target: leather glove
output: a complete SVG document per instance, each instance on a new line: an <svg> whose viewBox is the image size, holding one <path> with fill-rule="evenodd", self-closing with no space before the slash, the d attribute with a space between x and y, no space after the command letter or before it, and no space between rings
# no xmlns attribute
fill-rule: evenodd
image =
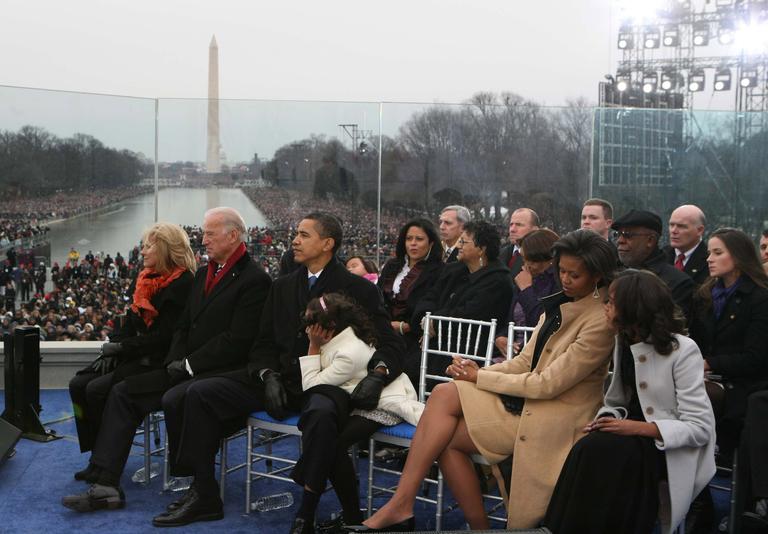
<svg viewBox="0 0 768 534"><path fill-rule="evenodd" d="M175 360L166 365L166 370L168 374L172 381L180 381L189 378L189 374L184 363L184 360Z"/></svg>
<svg viewBox="0 0 768 534"><path fill-rule="evenodd" d="M108 373L113 371L117 366L117 358L101 355L91 364L91 368L94 372L103 376Z"/></svg>
<svg viewBox="0 0 768 534"><path fill-rule="evenodd" d="M119 355L123 349L121 343L111 342L107 342L102 345L101 350L102 354L106 357L110 357Z"/></svg>
<svg viewBox="0 0 768 534"><path fill-rule="evenodd" d="M376 408L382 391L385 385L385 377L374 371L370 371L367 375L356 387L352 393L351 397L352 405L356 408L363 410L372 410Z"/></svg>
<svg viewBox="0 0 768 534"><path fill-rule="evenodd" d="M268 371L263 378L265 390L264 396L265 398L265 408L268 414L273 418L281 420L286 417L286 406L288 401L286 391L282 382L280 374L274 371Z"/></svg>

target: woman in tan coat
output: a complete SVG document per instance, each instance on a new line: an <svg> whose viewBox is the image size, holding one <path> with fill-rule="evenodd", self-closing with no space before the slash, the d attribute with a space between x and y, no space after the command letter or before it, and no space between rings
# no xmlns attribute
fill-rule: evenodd
<svg viewBox="0 0 768 534"><path fill-rule="evenodd" d="M456 380L435 387L417 428L400 483L394 497L363 525L348 528L352 531L398 530L413 527L413 506L418 489L432 462L437 459L446 481L472 529L485 529L489 527L482 501L480 487L469 456L479 452L491 463L496 463L513 454L513 462L508 522L509 528L528 528L537 525L542 519L561 468L573 444L583 436L582 429L593 417L602 402L603 385L614 342L613 335L603 316L604 289L611 280L615 263L610 245L593 231L579 230L564 236L553 247L555 266L563 291L544 299L545 313L519 357L481 370L472 361L455 358L445 372Z"/></svg>

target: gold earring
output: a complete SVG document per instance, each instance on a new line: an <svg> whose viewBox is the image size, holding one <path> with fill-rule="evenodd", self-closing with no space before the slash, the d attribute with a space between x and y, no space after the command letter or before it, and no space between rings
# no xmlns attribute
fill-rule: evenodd
<svg viewBox="0 0 768 534"><path fill-rule="evenodd" d="M484 267L484 263L483 258L481 255L479 258L479 263L481 268Z"/></svg>

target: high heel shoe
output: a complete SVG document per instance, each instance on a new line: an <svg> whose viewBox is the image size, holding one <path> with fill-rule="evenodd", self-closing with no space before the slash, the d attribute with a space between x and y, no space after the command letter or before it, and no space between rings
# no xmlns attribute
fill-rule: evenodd
<svg viewBox="0 0 768 534"><path fill-rule="evenodd" d="M411 532L415 531L415 518L413 516L401 522L381 528L372 528L365 525L348 525L343 527L344 532L355 533L393 532Z"/></svg>

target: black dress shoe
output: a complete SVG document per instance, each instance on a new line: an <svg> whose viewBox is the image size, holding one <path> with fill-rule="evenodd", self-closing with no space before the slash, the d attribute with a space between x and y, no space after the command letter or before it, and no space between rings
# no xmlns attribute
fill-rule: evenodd
<svg viewBox="0 0 768 534"><path fill-rule="evenodd" d="M170 513L178 509L182 506L191 498L197 494L197 493L193 484L187 491L183 493L181 497L171 502L166 508L166 512Z"/></svg>
<svg viewBox="0 0 768 534"><path fill-rule="evenodd" d="M125 497L122 489L116 487L94 484L89 487L86 493L66 496L62 498L62 505L78 512L90 512L98 510L106 510L119 509L125 507Z"/></svg>
<svg viewBox="0 0 768 534"><path fill-rule="evenodd" d="M89 463L87 467L84 469L75 473L74 475L74 479L80 481L84 481L91 484L97 482L101 469L97 466L91 463Z"/></svg>
<svg viewBox="0 0 768 534"><path fill-rule="evenodd" d="M290 530L290 534L315 534L314 526L314 522L300 517L296 517Z"/></svg>
<svg viewBox="0 0 768 534"><path fill-rule="evenodd" d="M347 525L345 522L342 515L339 515L333 518L322 522L318 522L315 529L317 534L343 534L345 531L342 529Z"/></svg>
<svg viewBox="0 0 768 534"><path fill-rule="evenodd" d="M413 532L415 529L415 519L413 516L404 521L378 529L369 527L364 525L350 525L343 527L343 532L360 533L383 532Z"/></svg>
<svg viewBox="0 0 768 534"><path fill-rule="evenodd" d="M170 512L165 512L155 517L152 522L155 527L172 527L181 526L200 521L211 521L220 520L224 518L222 501L217 494L215 497L205 498L201 497L196 490L194 493L190 491L187 499L180 507Z"/></svg>

